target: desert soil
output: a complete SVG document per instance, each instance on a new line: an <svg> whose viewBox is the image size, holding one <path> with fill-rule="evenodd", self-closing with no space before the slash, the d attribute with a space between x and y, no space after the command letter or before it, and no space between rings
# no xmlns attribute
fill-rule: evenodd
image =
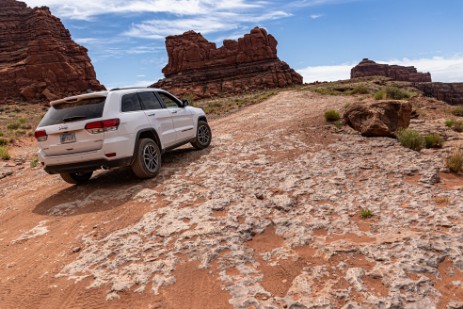
<svg viewBox="0 0 463 309"><path fill-rule="evenodd" d="M340 109L356 99L351 96L323 96L307 91L288 91L279 94L260 104L248 107L232 115L211 121L214 138L210 148L199 152L187 147L165 154L161 173L157 178L143 181L137 179L126 169L99 172L87 185L70 186L55 175L47 175L40 167L32 168L25 164L6 166L13 174L0 180L0 308L349 308L461 308L463 302L463 178L445 172L444 161L449 149L414 151L401 147L394 138L365 138L347 128L339 129L323 121L323 112L330 108ZM462 142L462 135L445 128L444 119L434 116L425 121L426 111L411 127L442 132L448 139L447 145L454 146ZM13 158L26 157L36 150L32 143L13 150ZM370 210L374 216L363 220L360 215L363 208Z"/></svg>

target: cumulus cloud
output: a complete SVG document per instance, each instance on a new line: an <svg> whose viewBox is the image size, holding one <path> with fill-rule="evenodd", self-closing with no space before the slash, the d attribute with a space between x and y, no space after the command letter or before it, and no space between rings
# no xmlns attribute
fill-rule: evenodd
<svg viewBox="0 0 463 309"><path fill-rule="evenodd" d="M463 82L463 55L456 55L452 57L439 57L412 59L405 58L403 59L395 59L384 61L378 60L377 63L394 64L405 66L415 66L419 72L430 72L433 80L437 82ZM350 70L359 62L353 62L338 65L324 66L312 66L296 70L304 77L304 82L308 83L318 81L336 81L350 78Z"/></svg>

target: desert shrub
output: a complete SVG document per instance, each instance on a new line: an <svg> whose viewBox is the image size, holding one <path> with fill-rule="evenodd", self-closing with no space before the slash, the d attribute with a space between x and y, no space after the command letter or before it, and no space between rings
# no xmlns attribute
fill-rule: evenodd
<svg viewBox="0 0 463 309"><path fill-rule="evenodd" d="M340 113L335 110L327 110L326 112L325 110L324 116L325 120L329 122L333 122L336 121L340 119Z"/></svg>
<svg viewBox="0 0 463 309"><path fill-rule="evenodd" d="M25 124L26 123L26 119L25 118L22 118L18 119L18 122L21 124Z"/></svg>
<svg viewBox="0 0 463 309"><path fill-rule="evenodd" d="M452 124L452 129L457 132L463 132L463 121L454 121L453 126Z"/></svg>
<svg viewBox="0 0 463 309"><path fill-rule="evenodd" d="M341 129L343 125L343 122L340 120L338 120L334 122L335 125L337 129Z"/></svg>
<svg viewBox="0 0 463 309"><path fill-rule="evenodd" d="M4 136L4 133L2 132L0 132L0 137Z"/></svg>
<svg viewBox="0 0 463 309"><path fill-rule="evenodd" d="M456 116L463 117L463 106L459 105L461 106L457 106L451 110L451 113Z"/></svg>
<svg viewBox="0 0 463 309"><path fill-rule="evenodd" d="M453 126L454 122L455 121L451 119L447 119L445 122L445 124L446 126L451 128Z"/></svg>
<svg viewBox="0 0 463 309"><path fill-rule="evenodd" d="M443 145L444 140L443 137L436 133L431 133L424 136L425 142L425 147L428 148L441 148Z"/></svg>
<svg viewBox="0 0 463 309"><path fill-rule="evenodd" d="M420 151L425 145L425 138L418 132L414 130L410 129L402 129L397 132L397 137L402 146L416 151Z"/></svg>
<svg viewBox="0 0 463 309"><path fill-rule="evenodd" d="M7 125L7 129L10 130L17 130L20 126L20 124L18 123L10 123Z"/></svg>
<svg viewBox="0 0 463 309"><path fill-rule="evenodd" d="M351 90L351 94L368 94L369 92L368 88L364 86L360 86L356 87Z"/></svg>
<svg viewBox="0 0 463 309"><path fill-rule="evenodd" d="M36 157L32 159L30 165L33 169L34 168L37 167L39 162L37 157Z"/></svg>
<svg viewBox="0 0 463 309"><path fill-rule="evenodd" d="M410 93L406 91L396 87L386 87L386 97L389 99L397 100L401 100L410 98Z"/></svg>
<svg viewBox="0 0 463 309"><path fill-rule="evenodd" d="M385 98L385 92L382 90L380 90L376 92L374 96L374 99L377 100L381 100Z"/></svg>
<svg viewBox="0 0 463 309"><path fill-rule="evenodd" d="M16 137L17 136L22 136L26 135L26 131L21 129L17 130L15 132Z"/></svg>
<svg viewBox="0 0 463 309"><path fill-rule="evenodd" d="M4 160L9 160L11 158L9 154L8 149L4 147L0 147L0 158Z"/></svg>
<svg viewBox="0 0 463 309"><path fill-rule="evenodd" d="M368 209L362 209L361 212L361 217L364 219L371 218L373 215L372 211Z"/></svg>
<svg viewBox="0 0 463 309"><path fill-rule="evenodd" d="M448 156L446 162L446 166L451 172L456 173L463 171L463 151L460 149L456 149Z"/></svg>
<svg viewBox="0 0 463 309"><path fill-rule="evenodd" d="M8 144L8 140L6 138L0 137L0 146L7 145Z"/></svg>

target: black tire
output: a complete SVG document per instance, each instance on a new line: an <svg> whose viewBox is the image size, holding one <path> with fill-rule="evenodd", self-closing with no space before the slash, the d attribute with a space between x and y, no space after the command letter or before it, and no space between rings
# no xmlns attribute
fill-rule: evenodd
<svg viewBox="0 0 463 309"><path fill-rule="evenodd" d="M156 142L149 138L141 138L136 148L134 156L134 161L131 167L132 170L135 175L140 178L151 178L156 176L159 172L161 165L161 153L159 147Z"/></svg>
<svg viewBox="0 0 463 309"><path fill-rule="evenodd" d="M198 123L196 138L191 143L193 147L199 150L202 149L207 148L210 144L212 140L212 133L210 128L207 122L201 119Z"/></svg>
<svg viewBox="0 0 463 309"><path fill-rule="evenodd" d="M93 173L92 171L88 172L80 172L66 173L62 173L60 174L63 180L71 184L77 184L75 185L86 183L91 177Z"/></svg>

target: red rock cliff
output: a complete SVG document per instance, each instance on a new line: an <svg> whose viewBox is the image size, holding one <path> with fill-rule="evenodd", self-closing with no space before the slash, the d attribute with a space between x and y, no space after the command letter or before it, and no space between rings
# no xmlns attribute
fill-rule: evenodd
<svg viewBox="0 0 463 309"><path fill-rule="evenodd" d="M236 41L232 40L225 40L222 47L217 48L215 44L208 41L199 33L192 31L176 36L170 36L166 38L166 45L169 61L163 72L166 77L151 86L167 89L177 95L192 94L199 98L214 96L226 93L238 93L249 90L271 88L302 84L302 77L277 57L277 40L271 35L267 34L266 30L256 27L248 34Z"/></svg>
<svg viewBox="0 0 463 309"><path fill-rule="evenodd" d="M25 3L12 0L0 0L0 102L10 100L41 101L54 99L83 92L89 89L94 90L104 89L97 79L95 72L87 53L87 49L77 44L72 40L69 32L63 25L60 20L52 15L47 7L33 8L28 8Z"/></svg>
<svg viewBox="0 0 463 309"><path fill-rule="evenodd" d="M365 77L374 76L385 76L397 81L420 82L431 82L431 77L430 73L419 73L415 67L407 67L395 65L379 64L369 59L365 58L356 66L351 70L351 78Z"/></svg>

